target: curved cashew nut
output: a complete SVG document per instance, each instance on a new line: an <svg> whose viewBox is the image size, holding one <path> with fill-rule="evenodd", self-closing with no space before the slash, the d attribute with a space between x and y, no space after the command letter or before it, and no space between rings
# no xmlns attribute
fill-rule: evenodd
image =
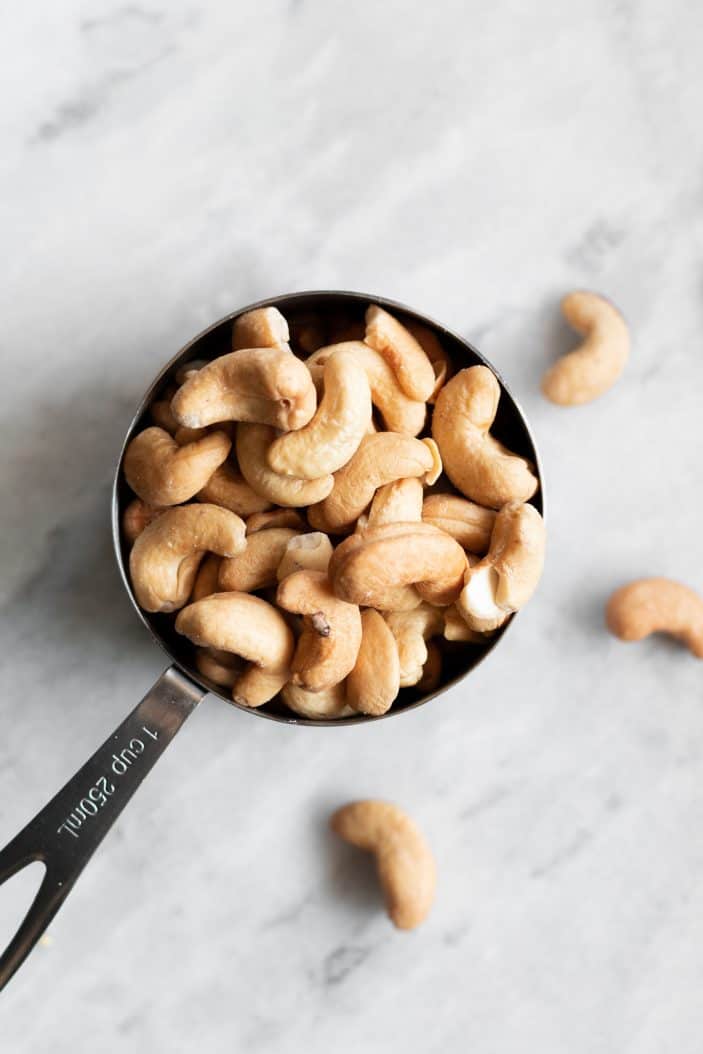
<svg viewBox="0 0 703 1054"><path fill-rule="evenodd" d="M371 393L372 404L378 409L388 431L415 436L423 430L426 416L425 402L409 398L402 389L393 370L379 353L361 341L352 340L322 347L307 359L306 363L316 383L325 365L333 355L340 353L353 353L356 360L365 370Z"/></svg>
<svg viewBox="0 0 703 1054"><path fill-rule="evenodd" d="M202 561L197 572L189 601L193 602L218 592L218 578L221 561L221 557L214 554L208 554Z"/></svg>
<svg viewBox="0 0 703 1054"><path fill-rule="evenodd" d="M422 521L423 497L423 486L419 479L415 477L403 478L384 485L376 491L369 510L366 527L374 527L389 523L403 522L407 523Z"/></svg>
<svg viewBox="0 0 703 1054"><path fill-rule="evenodd" d="M205 504L193 504L166 510L138 536L130 553L130 576L137 601L142 608L150 612L172 612L186 604L191 593L198 568L205 553L209 551L222 556L233 556L242 551L246 544L244 523L238 516L217 506Z"/></svg>
<svg viewBox="0 0 703 1054"><path fill-rule="evenodd" d="M292 664L292 683L311 691L321 691L341 682L354 667L361 642L361 618L357 605L339 599L332 591L325 572L303 570L289 575L279 584L276 603L283 609L304 616L303 631L298 641Z"/></svg>
<svg viewBox="0 0 703 1054"><path fill-rule="evenodd" d="M299 430L282 435L272 443L268 453L269 466L277 473L308 479L316 479L339 469L348 462L357 449L368 428L372 415L370 387L364 369L350 353L337 353L330 358L324 368L324 393L314 417L308 424Z"/></svg>
<svg viewBox="0 0 703 1054"><path fill-rule="evenodd" d="M348 463L335 474L333 487L330 494L318 505L323 526L309 518L310 525L331 531L340 531L352 525L371 502L375 492L379 487L398 479L412 477L426 479L435 475L437 467L436 455L429 442L398 434L386 432L365 436L362 440L357 451ZM316 513L311 511L314 519Z"/></svg>
<svg viewBox="0 0 703 1054"><path fill-rule="evenodd" d="M195 661L196 667L204 677L221 687L232 688L240 675L243 663L239 657L216 649L202 648L197 650Z"/></svg>
<svg viewBox="0 0 703 1054"><path fill-rule="evenodd" d="M191 604L181 610L176 619L175 629L198 646L212 648L239 656L267 672L287 675L294 649L293 635L284 618L271 604L256 596L237 592L217 593Z"/></svg>
<svg viewBox="0 0 703 1054"><path fill-rule="evenodd" d="M249 516L246 521L247 536L269 528L280 527L286 527L301 531L306 530L306 524L299 512L292 508L275 508L268 511L263 511Z"/></svg>
<svg viewBox="0 0 703 1054"><path fill-rule="evenodd" d="M171 405L175 417L182 425L197 428L223 421L245 421L266 424L285 430L303 427L313 417L316 405L315 389L306 365L289 352L276 348L250 348L229 353L214 360L188 378L174 396Z"/></svg>
<svg viewBox="0 0 703 1054"><path fill-rule="evenodd" d="M451 360L435 334L430 328L415 320L406 321L406 327L422 348L430 361L435 375L435 384L432 392L427 401L431 404L435 403L438 392L452 375L453 371Z"/></svg>
<svg viewBox="0 0 703 1054"><path fill-rule="evenodd" d="M488 367L476 366L461 370L438 394L432 422L432 433L439 446L445 471L454 485L467 497L485 506L498 508L510 501L527 501L536 491L538 482L530 464L526 459L512 453L489 434L497 409L500 396L500 385Z"/></svg>
<svg viewBox="0 0 703 1054"><path fill-rule="evenodd" d="M462 587L467 560L462 548L448 535L429 524L413 523L409 524L388 524L361 532L346 539L337 547L330 562L329 575L335 594L348 602L387 611L394 609L388 599L399 586L415 585L422 598L439 606L453 603Z"/></svg>
<svg viewBox="0 0 703 1054"><path fill-rule="evenodd" d="M470 628L479 631L490 631L501 625L511 613L523 608L536 589L543 570L545 545L545 530L542 518L533 506L514 502L504 506L497 514L488 553L481 561L467 569L464 588L456 605Z"/></svg>
<svg viewBox="0 0 703 1054"><path fill-rule="evenodd" d="M132 545L136 539L148 525L161 515L165 510L150 505L136 497L125 507L122 518L122 527L125 538Z"/></svg>
<svg viewBox="0 0 703 1054"><path fill-rule="evenodd" d="M289 575L301 570L310 570L326 572L333 552L333 546L328 536L321 532L311 532L291 538L287 544L277 571L277 577L280 582Z"/></svg>
<svg viewBox="0 0 703 1054"><path fill-rule="evenodd" d="M428 400L432 394L435 386L435 374L431 363L421 345L405 327L394 317L378 306L372 305L366 311L366 325L365 342L380 353L395 372L401 387L410 398L422 401Z"/></svg>
<svg viewBox="0 0 703 1054"><path fill-rule="evenodd" d="M290 675L290 671L273 672L251 664L238 676L233 686L232 697L234 702L250 708L258 708L273 699L283 688L287 682Z"/></svg>
<svg viewBox="0 0 703 1054"><path fill-rule="evenodd" d="M565 320L585 338L579 347L562 357L544 374L541 391L554 403L564 406L580 405L598 398L613 386L623 371L629 354L630 342L628 328L621 314L610 301L592 292L578 291L569 294L562 299L561 307Z"/></svg>
<svg viewBox="0 0 703 1054"><path fill-rule="evenodd" d="M283 688L281 694L284 703L295 713L309 719L335 719L353 716L354 712L346 702L344 681L327 689L316 692L308 691L296 684L288 683Z"/></svg>
<svg viewBox="0 0 703 1054"><path fill-rule="evenodd" d="M426 918L433 903L436 883L436 869L431 851L423 835L407 814L391 803L375 800L366 800L348 804L335 812L331 819L331 828L344 840L357 847L375 854L380 884L384 895L387 911L394 925L400 929L413 929Z"/></svg>
<svg viewBox="0 0 703 1054"><path fill-rule="evenodd" d="M187 501L200 491L215 471L227 459L231 446L231 440L221 432L214 432L195 442L180 446L163 428L149 427L132 439L126 450L124 458L124 475L131 489L148 504L156 506L172 506Z"/></svg>
<svg viewBox="0 0 703 1054"><path fill-rule="evenodd" d="M398 650L394 637L382 615L371 608L361 613L362 631L361 644L355 664L346 681L346 700L354 711L375 716L386 713L397 696L400 686L400 666Z"/></svg>
<svg viewBox="0 0 703 1054"><path fill-rule="evenodd" d="M483 554L488 550L496 515L495 511L476 504L457 495L437 493L428 496L423 500L422 517L424 522L430 523L449 534L466 550L472 553Z"/></svg>
<svg viewBox="0 0 703 1054"><path fill-rule="evenodd" d="M290 338L288 325L286 319L276 307L271 306L260 308L244 313L234 320L232 336L232 350L259 348L276 348L289 351L288 343Z"/></svg>
<svg viewBox="0 0 703 1054"><path fill-rule="evenodd" d="M324 499L334 487L334 477L330 474L311 480L282 475L273 471L268 464L268 451L275 437L275 432L270 426L254 424L239 424L237 431L236 451L240 469L245 479L258 494L277 505L288 507L299 507L314 504Z"/></svg>
<svg viewBox="0 0 703 1054"><path fill-rule="evenodd" d="M231 511L244 518L257 514L265 514L271 503L256 492L230 462L225 462L214 471L210 478L197 494L198 500L218 505Z"/></svg>
<svg viewBox="0 0 703 1054"><path fill-rule="evenodd" d="M290 540L298 535L299 531L280 527L260 531L248 536L245 550L235 557L221 561L219 573L219 591L232 591L251 592L277 584L277 570Z"/></svg>
<svg viewBox="0 0 703 1054"><path fill-rule="evenodd" d="M703 658L703 598L688 586L666 578L656 577L634 581L621 587L612 594L606 607L606 621L609 631L624 641L638 641L653 633L662 632L677 638L698 658Z"/></svg>
<svg viewBox="0 0 703 1054"><path fill-rule="evenodd" d="M426 645L427 649L427 658L423 668L422 676L417 683L418 690L424 693L429 693L435 691L439 686L441 679L443 661L440 646L433 640L429 640Z"/></svg>
<svg viewBox="0 0 703 1054"><path fill-rule="evenodd" d="M427 640L442 633L444 628L444 614L442 610L427 603L424 603L412 611L404 612L390 612L384 617L396 643L400 665L400 687L414 686L421 680L428 657Z"/></svg>

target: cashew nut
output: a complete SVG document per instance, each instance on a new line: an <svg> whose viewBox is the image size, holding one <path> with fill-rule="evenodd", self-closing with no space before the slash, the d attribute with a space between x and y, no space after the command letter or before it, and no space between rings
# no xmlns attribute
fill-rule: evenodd
<svg viewBox="0 0 703 1054"><path fill-rule="evenodd" d="M387 432L363 437L357 451L348 463L335 474L332 491L319 505L320 519L313 523L316 513L309 509L313 517L309 522L317 528L333 532L343 530L353 524L370 503L377 488L395 480L410 477L426 478L434 476L437 466L437 459L434 451L427 441L393 433Z"/></svg>
<svg viewBox="0 0 703 1054"><path fill-rule="evenodd" d="M165 430L171 435L175 435L179 427L179 424L175 417L171 408L171 400L177 389L173 386L169 386L160 399L153 402L150 407L150 415L155 425Z"/></svg>
<svg viewBox="0 0 703 1054"><path fill-rule="evenodd" d="M430 495L424 499L422 510L422 518L424 522L430 523L451 535L464 549L477 554L484 554L488 549L496 515L495 511L481 506L456 495L439 493Z"/></svg>
<svg viewBox="0 0 703 1054"><path fill-rule="evenodd" d="M256 492L230 462L225 462L214 471L210 478L197 494L198 500L215 504L234 512L245 519L256 514L266 514L266 510L270 508L270 502Z"/></svg>
<svg viewBox="0 0 703 1054"><path fill-rule="evenodd" d="M334 487L334 476L330 474L311 480L282 475L273 471L268 464L268 451L275 437L275 430L267 425L251 424L239 424L237 431L236 451L240 469L244 477L257 494L280 506L295 507L311 505L324 499Z"/></svg>
<svg viewBox="0 0 703 1054"><path fill-rule="evenodd" d="M288 351L289 331L286 319L276 307L270 306L252 310L241 315L233 321L232 346L233 350L260 348L276 348Z"/></svg>
<svg viewBox="0 0 703 1054"><path fill-rule="evenodd" d="M219 686L232 688L236 682L242 670L242 660L237 656L215 649L206 648L197 650L195 661L196 667L203 676Z"/></svg>
<svg viewBox="0 0 703 1054"><path fill-rule="evenodd" d="M170 407L179 423L188 427L201 427L223 421L245 421L266 424L285 430L303 427L314 415L316 404L315 388L306 365L289 352L275 347L242 349L219 357L188 378L174 396Z"/></svg>
<svg viewBox="0 0 703 1054"><path fill-rule="evenodd" d="M139 498L135 498L125 507L122 518L122 529L127 540L131 545L147 526L163 513L164 509L151 506Z"/></svg>
<svg viewBox="0 0 703 1054"><path fill-rule="evenodd" d="M432 422L432 433L439 446L445 471L454 485L467 497L485 506L498 508L510 501L527 501L536 491L538 482L530 464L526 459L512 453L490 435L489 430L495 417L500 396L500 385L488 367L476 366L462 370L445 385L438 394Z"/></svg>
<svg viewBox="0 0 703 1054"><path fill-rule="evenodd" d="M322 691L312 692L292 683L286 684L283 688L281 694L284 703L293 711L299 715L309 719L335 719L353 716L354 712L346 702L344 681Z"/></svg>
<svg viewBox="0 0 703 1054"><path fill-rule="evenodd" d="M407 814L391 803L375 800L352 802L337 810L331 818L331 828L344 840L357 847L375 854L380 884L384 895L387 912L395 926L401 929L412 929L418 926L427 916L434 900L436 881L436 869L431 851L423 835Z"/></svg>
<svg viewBox="0 0 703 1054"><path fill-rule="evenodd" d="M354 667L361 642L361 618L357 605L340 600L332 591L325 572L303 570L289 575L279 584L276 603L283 609L304 616L302 633L297 644L292 664L292 683L311 691L321 691L341 682Z"/></svg>
<svg viewBox="0 0 703 1054"><path fill-rule="evenodd" d="M380 526L386 523L404 522L408 523L421 521L423 513L423 486L419 479L411 477L389 483L378 489L375 494L370 507L366 527Z"/></svg>
<svg viewBox="0 0 703 1054"><path fill-rule="evenodd" d="M450 536L429 524L422 523L402 524L384 524L350 536L337 547L329 564L329 576L336 595L347 602L386 611L394 609L390 599L398 587L415 585L422 598L433 604L446 605L455 601L462 586L467 560L463 550Z"/></svg>
<svg viewBox="0 0 703 1054"><path fill-rule="evenodd" d="M698 658L703 658L703 598L691 588L679 582L659 577L635 580L621 587L612 594L606 607L606 622L610 632L624 641L638 641L654 633L661 632L677 638Z"/></svg>
<svg viewBox="0 0 703 1054"><path fill-rule="evenodd" d="M336 471L348 462L357 449L368 428L372 415L370 388L364 369L351 354L342 352L331 356L324 368L324 393L315 415L305 427L281 436L272 443L268 453L269 466L277 473L307 479L315 479Z"/></svg>
<svg viewBox="0 0 703 1054"><path fill-rule="evenodd" d="M453 371L450 358L433 331L423 324L414 320L406 321L406 327L425 352L432 365L435 376L435 384L432 392L427 401L431 404L435 403L438 392L452 375Z"/></svg>
<svg viewBox="0 0 703 1054"><path fill-rule="evenodd" d="M424 402L409 398L401 388L394 372L382 356L376 351L361 341L345 341L340 343L322 347L305 361L315 381L331 357L339 353L353 353L356 360L365 370L371 393L372 404L378 409L386 427L390 431L414 436L423 430L426 416L426 407Z"/></svg>
<svg viewBox="0 0 703 1054"><path fill-rule="evenodd" d="M166 510L143 531L136 540L130 554L130 575L136 598L140 606L150 612L170 612L182 607L190 596L198 568L205 553L209 551L222 556L231 557L242 551L246 544L244 523L237 515L214 505L204 504L192 504Z"/></svg>
<svg viewBox="0 0 703 1054"><path fill-rule="evenodd" d="M524 607L536 589L543 570L545 543L545 530L542 518L533 506L514 502L507 504L497 513L488 553L480 562L467 568L464 587L456 605L470 628L479 631L493 630L502 624L510 614Z"/></svg>
<svg viewBox="0 0 703 1054"><path fill-rule="evenodd" d="M431 363L421 345L409 331L394 317L378 306L372 305L366 311L366 327L365 342L380 353L394 371L401 387L410 398L422 401L428 400L432 394L435 387L435 374Z"/></svg>
<svg viewBox="0 0 703 1054"><path fill-rule="evenodd" d="M440 683L442 671L442 653L437 643L433 640L429 640L426 645L427 649L427 658L424 665L422 675L420 679L417 683L418 690L424 693L429 693L435 691L438 687Z"/></svg>
<svg viewBox="0 0 703 1054"><path fill-rule="evenodd" d="M288 669L278 672L270 671L251 664L238 676L233 686L232 697L234 702L250 708L258 708L273 699L283 688L289 679L290 673Z"/></svg>
<svg viewBox="0 0 703 1054"><path fill-rule="evenodd" d="M447 641L480 644L485 642L491 634L490 631L483 633L470 629L462 615L455 604L444 609L444 636Z"/></svg>
<svg viewBox="0 0 703 1054"><path fill-rule="evenodd" d="M575 291L562 298L561 308L566 321L585 338L579 347L562 357L544 374L541 391L553 402L563 406L581 405L598 398L613 386L623 371L629 354L630 342L628 328L621 314L611 302L595 293L584 291Z"/></svg>
<svg viewBox="0 0 703 1054"><path fill-rule="evenodd" d="M370 608L361 613L362 639L356 662L346 681L346 698L351 708L355 711L375 716L385 713L390 708L398 693L400 685L400 666L398 650L394 637L382 615Z"/></svg>
<svg viewBox="0 0 703 1054"><path fill-rule="evenodd" d="M388 626L396 642L400 666L400 686L405 687L417 684L423 676L423 670L428 658L426 641L433 636L441 634L444 628L444 615L442 610L424 602L412 611L387 613L385 617Z"/></svg>
<svg viewBox="0 0 703 1054"><path fill-rule="evenodd" d="M292 508L274 508L269 511L257 512L246 519L246 526L247 536L269 528L278 527L286 527L301 531L306 529L305 521L298 511Z"/></svg>
<svg viewBox="0 0 703 1054"><path fill-rule="evenodd" d="M288 528L278 528L274 527L247 535L247 544L243 552L233 558L222 561L219 572L219 590L224 591L234 590L244 592L251 592L274 585L277 580L276 573L289 541L298 535L298 531Z"/></svg>
<svg viewBox="0 0 703 1054"><path fill-rule="evenodd" d="M198 569L190 597L191 603L218 592L218 578L221 561L221 557L214 554L208 554L202 561Z"/></svg>
<svg viewBox="0 0 703 1054"><path fill-rule="evenodd" d="M132 439L126 450L124 458L124 471L126 480L134 492L148 504L155 506L172 506L187 501L200 491L215 471L227 459L231 446L231 440L221 432L214 432L195 442L180 446L163 428L149 427Z"/></svg>
<svg viewBox="0 0 703 1054"><path fill-rule="evenodd" d="M333 546L328 536L321 532L312 532L293 537L288 542L277 571L277 577L280 582L289 575L301 570L310 570L326 572L333 552Z"/></svg>

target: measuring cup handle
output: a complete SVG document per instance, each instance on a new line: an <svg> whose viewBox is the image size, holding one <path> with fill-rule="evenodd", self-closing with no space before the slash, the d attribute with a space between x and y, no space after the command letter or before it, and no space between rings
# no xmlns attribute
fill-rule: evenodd
<svg viewBox="0 0 703 1054"><path fill-rule="evenodd" d="M45 863L46 872L35 898L10 943L0 957L0 991L14 974L49 924L92 855L139 785L206 693L174 667L169 667L132 712L86 763L51 800L0 852L0 885L29 864L38 861Z"/></svg>

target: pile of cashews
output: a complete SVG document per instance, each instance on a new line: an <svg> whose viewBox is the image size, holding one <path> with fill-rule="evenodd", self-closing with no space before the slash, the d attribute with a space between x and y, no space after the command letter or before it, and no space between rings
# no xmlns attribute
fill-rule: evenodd
<svg viewBox="0 0 703 1054"><path fill-rule="evenodd" d="M315 321L296 335L294 354L286 318L273 306L247 312L233 322L232 351L208 362L187 362L149 410L154 423L132 438L124 457L124 476L135 497L124 510L122 524L135 598L146 612L175 614L175 629L197 646L195 662L202 676L248 707L260 707L277 697L293 712L310 719L385 714L404 686L430 691L440 683L444 650L480 645L530 599L542 572L545 539L543 521L530 501L539 486L534 467L490 435L502 390L489 368L477 365L452 374L450 359L434 332L412 320L404 324L379 306L369 305L363 324L325 332Z"/></svg>

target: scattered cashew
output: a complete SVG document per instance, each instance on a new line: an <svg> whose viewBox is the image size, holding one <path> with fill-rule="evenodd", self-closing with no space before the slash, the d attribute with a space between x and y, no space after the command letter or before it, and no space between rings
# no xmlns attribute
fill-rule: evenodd
<svg viewBox="0 0 703 1054"><path fill-rule="evenodd" d="M277 577L280 582L289 575L301 570L312 570L326 572L333 552L333 546L328 536L321 532L313 532L299 535L290 539L287 544L277 571Z"/></svg>
<svg viewBox="0 0 703 1054"><path fill-rule="evenodd" d="M234 320L232 336L232 349L273 348L288 350L289 330L286 319L276 307L271 306L252 310L241 315Z"/></svg>
<svg viewBox="0 0 703 1054"><path fill-rule="evenodd" d="M393 610L390 598L398 587L415 585L422 598L433 604L442 605L453 603L461 589L467 564L466 556L458 543L448 535L431 525L422 523L405 524L401 523L372 528L347 538L336 549L329 564L329 576L336 595L349 602L386 611Z"/></svg>
<svg viewBox="0 0 703 1054"><path fill-rule="evenodd" d="M365 342L380 353L395 372L401 387L410 398L422 401L428 400L435 389L435 374L431 363L421 345L409 331L394 317L378 306L372 305L366 311L366 325Z"/></svg>
<svg viewBox="0 0 703 1054"><path fill-rule="evenodd" d="M348 462L357 449L369 426L372 411L370 390L365 371L352 354L342 352L331 356L324 368L324 395L312 420L301 429L282 435L272 443L268 453L269 466L277 473L308 479L316 479L339 469Z"/></svg>
<svg viewBox="0 0 703 1054"><path fill-rule="evenodd" d="M256 492L230 462L225 462L215 470L210 478L196 495L199 500L222 506L245 518L258 514L265 514L271 503Z"/></svg>
<svg viewBox="0 0 703 1054"><path fill-rule="evenodd" d="M346 699L354 711L375 716L385 713L391 706L397 696L400 685L400 666L398 650L394 637L382 615L371 608L361 613L362 637L356 662L346 681Z"/></svg>
<svg viewBox="0 0 703 1054"><path fill-rule="evenodd" d="M435 384L432 392L427 401L431 404L435 403L438 392L452 375L453 371L450 358L433 331L423 324L414 320L408 320L405 325L417 342L421 345L432 365L435 376Z"/></svg>
<svg viewBox="0 0 703 1054"><path fill-rule="evenodd" d="M282 475L273 471L268 464L268 451L275 437L275 430L267 425L251 424L239 424L237 431L236 451L241 472L254 491L274 504L287 507L297 507L315 504L325 498L331 491L334 485L334 476L330 474L311 480Z"/></svg>
<svg viewBox="0 0 703 1054"><path fill-rule="evenodd" d="M322 524L309 518L310 524L320 529L334 532L345 529L354 523L372 500L375 492L379 487L398 479L412 477L426 478L434 476L436 469L436 455L429 442L398 434L387 432L366 436L362 440L357 451L348 463L335 474L331 493L320 504L319 508ZM310 511L315 518L316 512Z"/></svg>
<svg viewBox="0 0 703 1054"><path fill-rule="evenodd" d="M344 681L318 692L309 691L293 683L286 684L281 691L282 700L292 711L301 716L310 719L335 719L353 716L355 711L347 705Z"/></svg>
<svg viewBox="0 0 703 1054"><path fill-rule="evenodd" d="M424 837L408 815L391 803L375 800L352 802L337 810L331 818L331 828L344 840L357 847L375 854L380 884L384 895L387 911L394 925L400 929L414 929L427 917L434 900L436 881L436 869L431 851Z"/></svg>
<svg viewBox="0 0 703 1054"><path fill-rule="evenodd" d="M218 592L218 578L221 561L221 557L214 554L208 554L202 561L198 569L190 597L191 603Z"/></svg>
<svg viewBox="0 0 703 1054"><path fill-rule="evenodd" d="M297 644L292 664L292 683L311 691L321 691L341 682L354 667L361 642L361 619L358 607L336 597L331 588L325 572L303 570L289 575L279 584L276 603L283 609L304 616L302 633Z"/></svg>
<svg viewBox="0 0 703 1054"><path fill-rule="evenodd" d="M215 471L227 459L231 446L231 440L221 432L214 432L195 442L180 446L163 428L149 427L130 441L124 456L124 471L126 480L134 492L148 504L156 506L172 506L187 501L200 491Z"/></svg>
<svg viewBox="0 0 703 1054"><path fill-rule="evenodd" d="M454 485L467 497L485 506L498 508L510 501L527 501L535 492L539 483L527 459L512 453L490 435L489 430L495 417L500 396L500 386L492 371L482 365L463 369L444 386L438 394L432 422L432 433L439 446L445 471Z"/></svg>
<svg viewBox="0 0 703 1054"><path fill-rule="evenodd" d="M703 658L703 598L691 588L677 581L659 577L635 580L621 587L612 594L606 607L606 622L610 632L624 641L638 641L654 633L661 632L677 638L698 658Z"/></svg>
<svg viewBox="0 0 703 1054"><path fill-rule="evenodd" d="M246 521L246 528L247 536L269 528L278 527L286 527L301 531L306 529L305 521L298 511L292 508L274 508L269 511L265 511L249 516Z"/></svg>
<svg viewBox="0 0 703 1054"><path fill-rule="evenodd" d="M224 591L232 590L244 592L251 592L274 585L277 580L276 573L289 541L298 535L298 531L288 528L278 528L274 527L248 535L245 550L233 558L222 560L219 572L219 590Z"/></svg>
<svg viewBox="0 0 703 1054"><path fill-rule="evenodd" d="M315 388L306 365L289 352L276 348L264 347L235 351L215 359L189 378L174 395L171 405L174 414L179 423L188 427L201 427L223 421L245 421L266 424L285 430L303 427L314 415L316 404Z"/></svg>
<svg viewBox="0 0 703 1054"><path fill-rule="evenodd" d="M369 510L366 526L371 527L380 526L386 523L403 522L408 523L422 521L423 499L423 486L419 479L411 477L394 481L381 487L376 491Z"/></svg>
<svg viewBox="0 0 703 1054"><path fill-rule="evenodd" d="M152 506L143 501L139 498L135 498L125 507L122 518L122 529L127 540L131 545L147 526L163 513L164 509Z"/></svg>
<svg viewBox="0 0 703 1054"><path fill-rule="evenodd" d="M536 589L543 570L545 543L545 530L542 518L533 506L514 502L507 504L497 513L488 553L483 559L466 571L464 588L457 602L457 607L471 629L481 632L495 629L503 623L511 613L523 608Z"/></svg>
<svg viewBox="0 0 703 1054"><path fill-rule="evenodd" d="M565 296L561 303L562 312L567 322L585 338L579 347L562 357L544 374L541 391L554 403L564 406L580 405L596 399L612 387L623 372L630 351L630 340L627 326L621 314L610 301L592 292L576 291Z"/></svg>
<svg viewBox="0 0 703 1054"><path fill-rule="evenodd" d="M437 493L428 496L423 500L422 513L423 521L434 525L452 536L464 549L477 554L484 554L488 549L496 515L494 510L485 508L457 495Z"/></svg>
<svg viewBox="0 0 703 1054"><path fill-rule="evenodd" d="M396 642L400 666L400 686L405 687L417 684L423 676L423 670L428 658L427 640L433 636L440 635L444 628L444 614L442 610L424 602L412 611L387 613L385 617L388 626Z"/></svg>
<svg viewBox="0 0 703 1054"><path fill-rule="evenodd" d="M242 551L246 544L244 523L237 515L214 505L204 504L192 504L166 510L143 531L136 540L130 554L130 575L136 598L140 606L150 612L170 612L182 607L190 597L198 568L205 553L209 551L222 556L231 557Z"/></svg>
<svg viewBox="0 0 703 1054"><path fill-rule="evenodd" d="M232 688L236 682L242 670L242 661L239 657L217 649L199 648L196 653L195 664L200 673L218 686Z"/></svg>

